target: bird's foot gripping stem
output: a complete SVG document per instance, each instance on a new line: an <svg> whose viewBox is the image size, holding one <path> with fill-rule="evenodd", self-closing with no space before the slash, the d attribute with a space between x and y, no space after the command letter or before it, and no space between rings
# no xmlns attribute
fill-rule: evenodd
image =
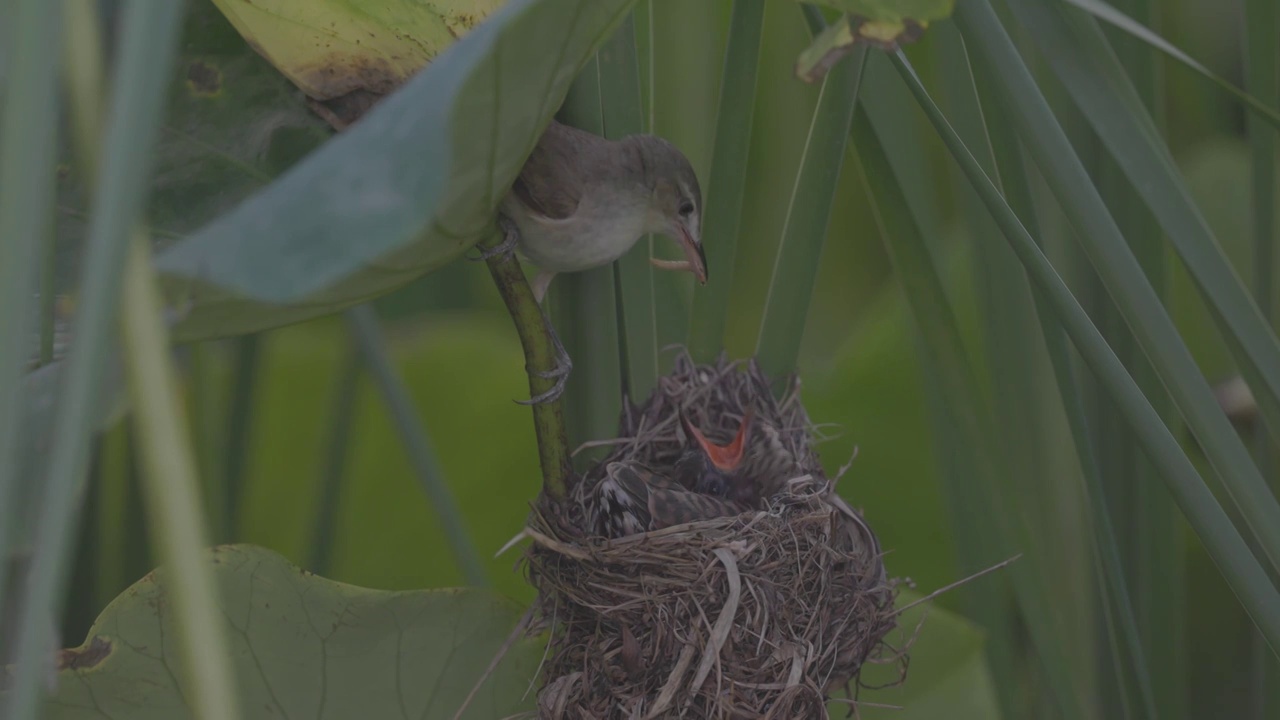
<svg viewBox="0 0 1280 720"><path fill-rule="evenodd" d="M573 364L556 331L545 311L540 307L544 323L557 355L556 367L548 371L537 371L527 367L527 371L536 376L545 379L552 379L556 381L552 388L525 401L515 401L520 404L531 405L553 402L563 394L568 377L572 370Z"/></svg>
<svg viewBox="0 0 1280 720"><path fill-rule="evenodd" d="M477 256L466 258L474 262L487 261L496 257L509 257L514 253L519 237L519 233L513 222L503 215L498 215L498 225L504 236L504 241L495 246L487 248L480 248Z"/></svg>

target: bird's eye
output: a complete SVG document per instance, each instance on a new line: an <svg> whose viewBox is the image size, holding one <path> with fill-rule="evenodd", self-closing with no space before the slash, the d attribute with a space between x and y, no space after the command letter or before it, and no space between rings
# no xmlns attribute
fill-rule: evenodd
<svg viewBox="0 0 1280 720"><path fill-rule="evenodd" d="M702 488L702 492L714 496L723 497L727 490L726 484L723 478L716 476L703 477Z"/></svg>
<svg viewBox="0 0 1280 720"><path fill-rule="evenodd" d="M688 200L684 200L679 207L678 211L681 216L687 217L693 213L694 209L693 203Z"/></svg>

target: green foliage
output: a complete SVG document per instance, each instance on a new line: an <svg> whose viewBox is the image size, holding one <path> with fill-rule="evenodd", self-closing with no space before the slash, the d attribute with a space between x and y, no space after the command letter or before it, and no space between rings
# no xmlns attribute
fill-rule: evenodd
<svg viewBox="0 0 1280 720"><path fill-rule="evenodd" d="M581 316L556 318L576 362L568 401L578 441L611 437L624 381L639 400L671 360L665 344L688 341L699 359L759 354L773 371L798 368L828 474L858 455L838 487L880 535L889 571L926 592L1016 551L1023 561L937 599L922 625L904 687L860 693L860 717L1133 717L1158 716L1270 718L1267 646L1243 607L1275 638L1275 582L1259 562L1274 558L1273 442L1248 415L1231 428L1208 388L1240 372L1265 420L1277 418L1274 264L1275 9L1251 0L1246 31L1188 11L1188 2L988 2L583 0L299 2L292 17L243 0L192 1L169 84L145 219L175 314L184 375L209 515L232 545L213 556L255 557L261 572L219 563L224 607L254 608L254 630L232 634L246 712L372 709L403 696L448 718L520 614L517 606L480 591L420 590L486 582L524 605L533 592L515 568L520 546L492 557L521 527L540 482L530 423L521 349L482 265L456 260L489 231L492 210L541 128L565 98L601 134L656 131L685 150L704 184L710 286L648 268L648 255L670 256L669 243L643 241L615 268L556 279ZM151 681L147 710L168 717L180 678L159 677L142 643L178 658L156 573L126 588L153 564L137 486L136 425L119 393L82 398L80 428L103 429L79 567L66 623L77 632L117 593L91 633L132 643L62 674L50 717L90 716L89 691L108 714ZM27 376L18 437L0 421L0 447L17 448L14 494L0 502L0 540L17 543L8 559L30 560L44 525L39 512L58 396L70 373L64 359ZM376 298L388 326L378 345L394 406L419 417L454 508L426 499L399 431L340 323L317 317ZM35 254L56 261L58 291L75 293L93 213L87 168L69 151L59 158L57 244ZM422 681L446 644L428 640L401 692L382 686L396 666L392 607L414 612L423 637L458 626L475 630L439 685ZM517 708L542 648L523 642L478 696L472 717L499 717ZM363 620L332 635L383 659L336 677L351 655L320 652L309 620L357 604ZM5 177L40 178L38 134L1 137ZM40 201L14 201L41 188L3 181L5 236L39 221ZM817 4L838 12L827 44L811 50L812 85L795 79ZM7 31L0 39L0 93L30 86ZM242 373L222 336L280 327L248 340L257 373ZM6 280L0 322L31 316L38 304ZM12 353L21 343L0 326L0 397L10 396ZM386 94L377 108L337 136L316 113L331 120ZM451 555L462 526L481 558L468 578ZM106 352L93 368L107 388L119 384L119 357ZM13 608L0 608L0 656L12 653ZM3 106L36 130L42 103ZM1250 143L1235 138L1240 110L1223 88L1246 106ZM1248 94L1227 82L1245 52ZM865 116L845 150L854 93ZM920 611L912 610L892 640L906 644ZM95 290L78 301L90 316L106 309ZM0 271L35 282L30 260ZM264 677L302 700L266 697ZM304 673L282 669L281 656L312 663ZM879 50L916 41L893 63ZM317 693L318 661L336 678ZM274 553L334 580L305 576ZM893 679L877 666L867 682Z"/></svg>
<svg viewBox="0 0 1280 720"><path fill-rule="evenodd" d="M521 610L514 603L478 589L399 592L372 590L327 580L295 567L273 552L246 544L214 547L207 555L219 587L219 600L237 680L242 718L398 716L451 720L518 620ZM183 661L174 648L175 621L170 606L169 574L162 570L146 575L105 608L81 646L62 653L55 691L46 708L46 718L64 720L110 716L146 719L200 717L187 705L190 689ZM530 708L530 702L521 700L525 684L542 654L536 641L520 641L514 644L462 717L489 720Z"/></svg>
<svg viewBox="0 0 1280 720"><path fill-rule="evenodd" d="M611 0L586 4L546 0L509 5L465 36L347 130L293 166L288 173L160 253L156 261L171 297L191 307L173 331L180 341L248 332L325 314L381 295L456 258L493 229L492 215L504 189L515 178L538 135L567 93L571 76L603 42L635 0ZM549 53L544 41L549 37L563 37L562 46ZM469 108L478 106L493 108L481 123ZM414 162L402 162L406 148L413 148ZM565 35L557 30L572 24L575 32ZM273 46L261 36L258 45Z"/></svg>

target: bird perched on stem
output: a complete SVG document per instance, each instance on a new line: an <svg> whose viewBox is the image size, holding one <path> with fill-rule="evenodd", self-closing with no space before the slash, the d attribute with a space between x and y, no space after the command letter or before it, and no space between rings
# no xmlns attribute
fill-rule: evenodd
<svg viewBox="0 0 1280 720"><path fill-rule="evenodd" d="M676 240L686 259L678 261L650 259L655 268L690 271L702 285L707 281L707 265L701 241L702 196L697 178L686 156L671 143L653 135L639 134L611 140L553 121L547 127L499 208L505 239L500 245L484 251L479 260L514 251L539 269L531 284L536 300L541 303L553 277L558 273L582 271L607 264L621 257L646 233L666 234ZM572 364L552 331L561 363L551 375L560 379L555 388L529 402L550 401L559 395Z"/></svg>
<svg viewBox="0 0 1280 720"><path fill-rule="evenodd" d="M500 206L500 212L513 222L517 235L491 252L516 250L539 269L532 284L536 298L541 302L552 278L558 273L580 271L604 265L621 257L646 233L666 234L675 239L687 258L683 261L650 260L658 268L691 271L702 285L707 281L707 266L701 242L702 197L698 180L686 156L670 142L650 134L637 134L613 141L553 120L548 126Z"/></svg>

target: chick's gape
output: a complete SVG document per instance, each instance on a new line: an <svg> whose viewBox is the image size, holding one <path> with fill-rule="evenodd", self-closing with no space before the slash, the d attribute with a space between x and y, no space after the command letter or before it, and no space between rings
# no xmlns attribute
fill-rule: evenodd
<svg viewBox="0 0 1280 720"><path fill-rule="evenodd" d="M687 158L671 143L652 135L633 135L614 141L553 121L549 124L499 208L499 223L505 236L502 244L482 252L478 260L515 252L538 268L531 285L540 308L552 278L559 273L581 271L605 265L623 256L644 234L659 233L675 238L686 259L681 261L649 260L657 268L692 272L702 285L708 280L706 262L701 240L701 188ZM557 369L539 375L558 380L553 388L526 403L550 402L562 394L572 363L544 311L544 317L559 358Z"/></svg>
<svg viewBox="0 0 1280 720"><path fill-rule="evenodd" d="M752 438L754 411L747 409L732 441L724 446L711 442L680 410L680 417L687 444L666 475L639 464L630 462L611 462L606 468L604 476L593 492L593 527L598 534L613 538L657 530L680 524L739 514L754 509L780 488L782 479L794 466L794 460L777 439L775 429L767 423L757 424L754 442Z"/></svg>

